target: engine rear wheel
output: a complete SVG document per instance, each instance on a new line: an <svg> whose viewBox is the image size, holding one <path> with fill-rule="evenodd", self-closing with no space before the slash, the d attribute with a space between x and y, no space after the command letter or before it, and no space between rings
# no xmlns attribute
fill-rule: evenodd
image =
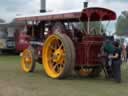
<svg viewBox="0 0 128 96"><path fill-rule="evenodd" d="M72 60L71 58L72 62L71 66L72 74L76 73L75 72L74 68L75 70L75 65L76 55L75 51L76 53L75 48L75 47L72 41L68 36L64 34L66 39L67 39L71 49L71 51L72 55L71 53L72 57L71 55Z"/></svg>
<svg viewBox="0 0 128 96"><path fill-rule="evenodd" d="M43 59L43 63L44 69L45 71L48 76L55 79L59 79L67 76L70 74L71 74L73 68L71 67L73 67L74 59L72 58L74 54L72 50L72 47L74 47L68 36L60 33L56 33L48 37L44 44L43 48L43 52L42 56L43 54L42 58L43 57L42 61Z"/></svg>
<svg viewBox="0 0 128 96"><path fill-rule="evenodd" d="M29 72L33 72L35 68L35 64L34 53L34 49L32 47L28 47L30 48L25 49L22 54L21 60L21 64L23 71L28 73Z"/></svg>

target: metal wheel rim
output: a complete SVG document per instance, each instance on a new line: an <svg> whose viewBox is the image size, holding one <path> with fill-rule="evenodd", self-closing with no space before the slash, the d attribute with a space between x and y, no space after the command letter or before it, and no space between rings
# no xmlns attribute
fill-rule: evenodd
<svg viewBox="0 0 128 96"><path fill-rule="evenodd" d="M65 51L65 49L63 43L57 35L53 35L51 36L47 39L47 43L46 41L44 48L43 46L43 61L44 65L43 63L46 72L50 77L55 78L59 77L63 72L65 65L65 54L66 56Z"/></svg>
<svg viewBox="0 0 128 96"><path fill-rule="evenodd" d="M32 52L30 50L26 49L27 50L24 50L21 63L23 71L27 72L31 72L30 71L32 67Z"/></svg>

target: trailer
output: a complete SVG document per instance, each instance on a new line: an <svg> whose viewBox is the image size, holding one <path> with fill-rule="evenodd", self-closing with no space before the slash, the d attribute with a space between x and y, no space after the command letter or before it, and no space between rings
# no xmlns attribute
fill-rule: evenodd
<svg viewBox="0 0 128 96"><path fill-rule="evenodd" d="M37 15L25 16L20 16L16 18L16 21L19 22L25 21L26 22L25 31L27 40L29 41L29 46L22 52L21 61L21 65L24 72L33 72L35 68L35 66L37 62L43 65L44 72L51 78L58 79L70 76L73 72L75 72L82 76L98 76L102 69L101 65L102 67L101 58L97 55L99 55L101 51L101 47L105 39L101 26L100 27L98 33L97 33L95 28L91 28L90 26L91 22L98 22L115 20L116 18L116 13L113 11L109 9L98 7L89 7L81 10L73 11L55 12L51 12L41 13Z"/></svg>

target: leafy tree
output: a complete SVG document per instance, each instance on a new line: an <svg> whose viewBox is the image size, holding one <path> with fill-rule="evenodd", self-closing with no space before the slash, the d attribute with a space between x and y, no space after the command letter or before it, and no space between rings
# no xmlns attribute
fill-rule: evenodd
<svg viewBox="0 0 128 96"><path fill-rule="evenodd" d="M128 12L127 11L123 11L119 17L118 18L116 26L116 34L120 36L126 36L127 35L128 37Z"/></svg>

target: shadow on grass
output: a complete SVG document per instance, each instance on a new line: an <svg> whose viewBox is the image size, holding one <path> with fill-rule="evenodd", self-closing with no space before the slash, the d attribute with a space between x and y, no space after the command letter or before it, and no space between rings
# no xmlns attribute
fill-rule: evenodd
<svg viewBox="0 0 128 96"><path fill-rule="evenodd" d="M42 70L37 70L33 73L31 74L36 75L38 75L39 77L39 75L43 77L41 78L47 78L52 80L56 80L67 81L79 81L77 80L86 81L84 80L95 82L96 81L103 82L108 81L106 82L110 82L113 80L106 79L104 75L103 77L103 74L100 75L96 77L84 77L78 76L76 73L74 76L74 74L64 78L58 79L53 79L47 76L47 74Z"/></svg>

